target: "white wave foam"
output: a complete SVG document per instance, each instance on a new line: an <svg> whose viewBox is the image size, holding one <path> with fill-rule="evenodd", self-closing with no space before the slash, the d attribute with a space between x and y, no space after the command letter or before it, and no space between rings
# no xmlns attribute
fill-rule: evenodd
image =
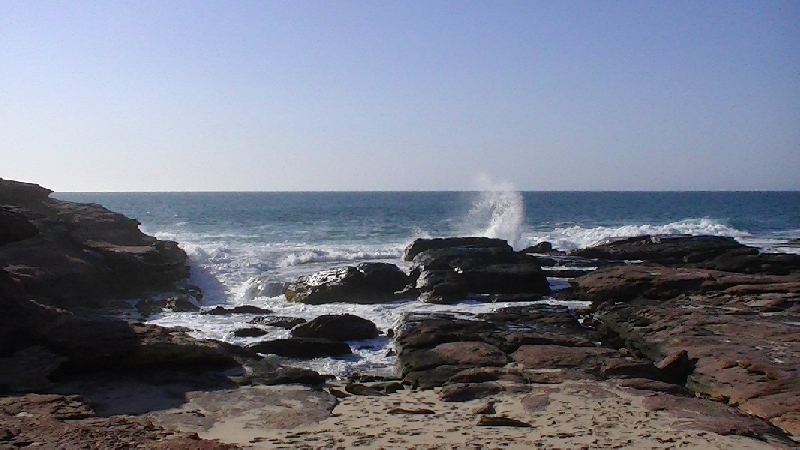
<svg viewBox="0 0 800 450"><path fill-rule="evenodd" d="M548 231L534 231L522 238L526 245L531 245L543 241L550 241L555 248L564 250L590 247L610 238L617 238L632 237L649 234L677 234L700 235L711 235L733 237L741 240L752 236L748 232L736 229L710 218L703 218L699 219L687 219L662 225L644 224L635 224L619 226L612 226L584 227L577 225L569 227L561 227Z"/></svg>
<svg viewBox="0 0 800 450"><path fill-rule="evenodd" d="M278 267L288 267L311 263L330 262L347 262L399 258L402 253L402 249L398 247L392 247L381 249L335 249L331 248L325 249L310 249L287 253L278 264Z"/></svg>
<svg viewBox="0 0 800 450"><path fill-rule="evenodd" d="M495 182L485 175L481 175L478 180L482 192L467 216L466 222L472 234L493 238L505 239L512 247L517 248L520 242L525 215L523 197L510 182Z"/></svg>

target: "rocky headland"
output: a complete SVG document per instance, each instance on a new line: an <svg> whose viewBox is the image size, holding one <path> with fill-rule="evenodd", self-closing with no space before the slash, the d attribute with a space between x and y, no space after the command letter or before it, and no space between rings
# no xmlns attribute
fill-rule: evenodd
<svg viewBox="0 0 800 450"><path fill-rule="evenodd" d="M552 447L581 448L617 447L796 448L800 437L800 255L766 253L727 238L708 236L645 236L610 241L590 248L562 253L545 242L517 253L503 240L472 237L415 240L403 253L410 270L380 262L333 268L286 283L263 282L253 290L284 293L289 301L313 305L342 302L376 304L401 300L446 304L467 301L521 303L486 314L408 313L393 330L379 330L372 322L353 315L320 315L312 320L280 316L253 306L205 308L200 290L188 284L187 255L174 243L142 235L136 221L100 207L59 201L41 186L0 179L0 448L352 448ZM187 332L112 317L113 311L133 305L141 318L165 310L191 310L201 314L250 314L256 316L240 335L259 337L271 326L291 330L289 339L263 339L245 347L191 337ZM300 359L350 354L352 342L379 337L391 338L396 378L356 374L338 381L310 370L277 364L265 354ZM552 292L548 277L569 278L569 288ZM553 298L590 304L585 309L571 309L546 299Z"/></svg>

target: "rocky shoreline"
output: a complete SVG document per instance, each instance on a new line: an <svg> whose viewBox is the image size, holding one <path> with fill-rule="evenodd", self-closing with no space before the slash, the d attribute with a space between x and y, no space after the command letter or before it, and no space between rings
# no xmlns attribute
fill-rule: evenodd
<svg viewBox="0 0 800 450"><path fill-rule="evenodd" d="M41 186L0 179L0 447L93 448L344 448L355 445L394 448L446 448L466 437L486 445L500 445L473 433L480 429L503 430L506 449L541 444L567 447L624 445L624 438L669 448L669 434L680 428L695 445L796 447L800 434L800 255L763 253L728 238L709 236L647 236L618 240L567 253L553 250L546 242L516 253L504 240L472 237L416 240L405 251L409 274L392 264L368 263L310 274L286 285L262 287L286 293L287 300L311 305L334 302L376 304L405 299L444 304L468 300L526 303L485 314L408 314L394 330L380 330L367 320L351 315L323 316L307 322L251 307L203 309L201 292L188 284L187 255L174 243L142 235L136 221L98 206L52 200ZM142 317L164 310L203 310L204 314L259 314L243 332L258 337L265 327L277 326L292 330L290 339L260 341L247 347L191 338L186 332L108 317L109 309L130 308L133 303ZM310 370L276 364L264 354L309 358L350 353L349 342L378 337L392 338L398 377L386 379L365 375L337 381ZM347 426L362 427L336 411L358 412L354 405L374 412L384 434L347 435ZM626 410L650 425L618 424L638 429L602 436L596 414L623 414ZM392 420L396 417L430 416L430 429L418 431L425 441L405 435ZM586 311L529 303L550 295L559 299L592 302ZM553 421L570 410L588 417L570 431ZM570 288L552 293L547 278L555 273L570 280ZM316 430L322 441L294 430Z"/></svg>

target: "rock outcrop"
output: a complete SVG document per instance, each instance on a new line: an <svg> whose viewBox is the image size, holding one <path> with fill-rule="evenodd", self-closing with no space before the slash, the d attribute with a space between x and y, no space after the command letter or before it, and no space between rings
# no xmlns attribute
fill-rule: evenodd
<svg viewBox="0 0 800 450"><path fill-rule="evenodd" d="M654 236L646 235L632 238L616 240L591 247L572 251L571 255L602 260L614 260L643 261L666 266L681 267L692 267L733 272L781 275L800 272L800 255L762 253L756 248L741 244L731 237L711 236Z"/></svg>
<svg viewBox="0 0 800 450"><path fill-rule="evenodd" d="M170 289L175 282L186 279L189 274L186 255L175 242L158 240L141 232L137 221L94 204L78 204L49 198L51 191L36 185L0 179L0 225L2 229L0 240L7 241L0 249L0 265L14 278L22 282L27 293L40 302L68 308L91 305L98 306L107 298L132 296L140 293Z"/></svg>
<svg viewBox="0 0 800 450"><path fill-rule="evenodd" d="M350 266L327 270L300 277L297 281L290 283L286 289L285 296L288 301L311 304L319 304L339 302L365 304L384 303L396 300L395 292L400 291L407 285L407 275L399 268L393 264L368 262L360 264L354 268Z"/></svg>
<svg viewBox="0 0 800 450"><path fill-rule="evenodd" d="M418 292L420 301L448 304L463 301L468 297L482 301L518 301L535 300L550 292L549 284L537 258L531 255L514 252L505 240L482 238L451 238L449 239L418 239L407 248L404 254L409 258L413 254L410 278L414 291Z"/></svg>
<svg viewBox="0 0 800 450"><path fill-rule="evenodd" d="M338 341L355 341L375 338L379 335L379 331L374 323L366 319L350 314L343 314L339 315L325 315L319 316L310 321L297 325L291 331L292 337L315 338L320 338Z"/></svg>
<svg viewBox="0 0 800 450"><path fill-rule="evenodd" d="M796 338L800 321L800 277L794 275L786 276L743 274L703 269L648 266L622 266L600 270L574 281L573 296L594 302L595 317L601 325L620 338L626 347L650 360L686 366L688 371L684 379L687 387L697 394L725 402L748 414L765 419L796 438L800 438L800 343Z"/></svg>

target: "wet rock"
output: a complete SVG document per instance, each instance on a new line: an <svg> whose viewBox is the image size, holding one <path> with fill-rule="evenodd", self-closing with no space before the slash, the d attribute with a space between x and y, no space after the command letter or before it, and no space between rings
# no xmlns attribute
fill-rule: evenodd
<svg viewBox="0 0 800 450"><path fill-rule="evenodd" d="M512 251L511 247L505 240L493 238L479 237L453 237L449 238L439 238L427 239L423 238L417 239L404 250L403 257L404 262L413 260L416 255L427 250L457 247L470 248L496 248L505 251Z"/></svg>
<svg viewBox="0 0 800 450"><path fill-rule="evenodd" d="M664 265L681 265L709 260L733 250L739 251L743 249L757 254L757 249L748 247L737 242L734 238L717 236L691 236L685 235L669 236L645 235L636 237L615 240L587 248L570 251L571 255L589 258L596 258L608 260L638 260L658 263Z"/></svg>
<svg viewBox="0 0 800 450"><path fill-rule="evenodd" d="M249 321L248 323L252 324L275 327L287 329L291 329L297 325L302 324L307 322L307 320L303 318L282 316L260 316L262 317L257 317Z"/></svg>
<svg viewBox="0 0 800 450"><path fill-rule="evenodd" d="M334 341L326 339L300 338L295 338L271 340L248 345L246 348L257 353L270 354L275 354L281 356L296 358L310 358L347 355L352 353L350 348L345 342Z"/></svg>
<svg viewBox="0 0 800 450"><path fill-rule="evenodd" d="M525 253L538 253L538 254L551 252L553 249L551 242L544 241L535 245L527 247L520 252Z"/></svg>
<svg viewBox="0 0 800 450"><path fill-rule="evenodd" d="M292 330L292 336L300 338L321 338L339 341L355 341L375 338L379 335L379 331L373 322L351 314L342 314L340 315L322 315L308 322L295 326Z"/></svg>
<svg viewBox="0 0 800 450"><path fill-rule="evenodd" d="M463 300L469 294L527 294L519 300L528 300L539 297L550 292L549 284L536 257L522 253L517 253L501 247L448 247L422 251L414 256L409 276L423 301L434 303L453 303Z"/></svg>
<svg viewBox="0 0 800 450"><path fill-rule="evenodd" d="M238 329L233 332L233 335L237 337L259 337L267 334L267 331L257 327L250 327Z"/></svg>
<svg viewBox="0 0 800 450"><path fill-rule="evenodd" d="M217 306L212 309L204 311L200 314L207 315L219 315L242 314L269 314L272 312L271 310L251 305L240 305L232 308L228 308L221 306Z"/></svg>
<svg viewBox="0 0 800 450"><path fill-rule="evenodd" d="M259 360L249 358L245 359L241 359L240 363L248 368L247 375L238 383L244 385L271 385L298 384L312 386L316 386L324 383L332 377L328 375L322 375L313 370L289 366L283 366L263 359Z"/></svg>
<svg viewBox="0 0 800 450"><path fill-rule="evenodd" d="M395 265L384 263L363 263L356 267L344 267L321 271L314 274L300 277L297 281L290 283L285 294L288 301L311 304L319 304L339 302L365 304L384 303L396 300L395 292L403 290L407 283L407 278L404 272Z"/></svg>
<svg viewBox="0 0 800 450"><path fill-rule="evenodd" d="M351 394L361 396L385 396L388 394L384 391L370 386L368 386L358 383L348 383L345 387L345 391Z"/></svg>

